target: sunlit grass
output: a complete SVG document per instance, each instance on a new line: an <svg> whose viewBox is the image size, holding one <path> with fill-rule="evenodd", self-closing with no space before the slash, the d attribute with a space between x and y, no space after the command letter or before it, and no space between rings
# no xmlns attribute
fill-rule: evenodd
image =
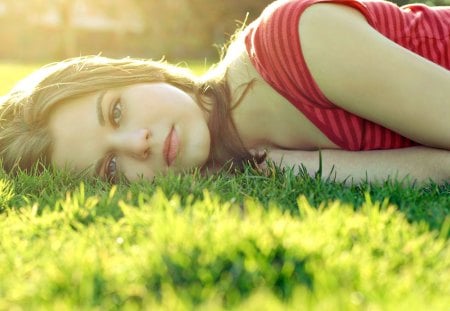
<svg viewBox="0 0 450 311"><path fill-rule="evenodd" d="M185 67L187 67L192 70L195 74L200 75L206 72L212 65L212 64L205 61L195 60L191 60L193 61L188 61L185 65Z"/></svg>
<svg viewBox="0 0 450 311"><path fill-rule="evenodd" d="M36 176L21 174L14 177L0 174L0 280L0 309L106 309L111 310L160 308L169 310L216 309L233 307L241 310L270 308L270 310L349 310L372 309L444 310L450 303L450 197L450 186L430 184L424 187L405 187L393 181L378 185L361 184L350 187L278 171L269 176L261 176L250 170L236 176L221 174L205 178L197 174L159 178L154 183L142 182L114 187L97 180L84 180L59 172L46 171Z"/></svg>
<svg viewBox="0 0 450 311"><path fill-rule="evenodd" d="M0 96L8 92L18 81L26 76L41 66L42 65L36 64L28 64L12 63L0 62Z"/></svg>

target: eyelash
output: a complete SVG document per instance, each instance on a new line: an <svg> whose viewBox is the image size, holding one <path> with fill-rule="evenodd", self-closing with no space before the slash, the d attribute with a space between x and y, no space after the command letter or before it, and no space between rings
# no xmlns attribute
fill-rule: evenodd
<svg viewBox="0 0 450 311"><path fill-rule="evenodd" d="M122 105L121 98L119 98L111 104L110 114L109 115L110 123L116 128L118 128L120 125L120 121L122 117L122 113L123 109ZM119 115L115 115L118 111Z"/></svg>
<svg viewBox="0 0 450 311"><path fill-rule="evenodd" d="M118 178L117 161L117 156L115 155L111 155L106 162L104 171L105 177L108 181L112 183L116 183Z"/></svg>
<svg viewBox="0 0 450 311"><path fill-rule="evenodd" d="M118 178L117 160L117 156L113 154L107 159L105 166L105 176L108 181L112 183L116 183ZM120 121L122 117L122 113L123 109L122 105L121 98L119 98L111 104L111 107L109 117L110 122L112 126L116 128L120 127Z"/></svg>

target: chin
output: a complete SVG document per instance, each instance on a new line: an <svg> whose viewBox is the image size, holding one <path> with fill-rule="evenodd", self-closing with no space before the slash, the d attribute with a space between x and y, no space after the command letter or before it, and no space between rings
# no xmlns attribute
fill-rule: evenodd
<svg viewBox="0 0 450 311"><path fill-rule="evenodd" d="M210 152L210 134L209 129L204 121L205 120L198 120L198 119L193 122L184 126L184 137L181 138L182 144L179 156L179 162L177 166L181 170L185 170L195 168L202 168L207 162L209 158ZM185 144L183 145L183 139Z"/></svg>
<svg viewBox="0 0 450 311"><path fill-rule="evenodd" d="M208 139L207 143L205 142L202 144L197 144L191 147L191 151L189 154L185 167L189 169L196 168L202 168L207 162L209 158L210 146L209 141Z"/></svg>
<svg viewBox="0 0 450 311"><path fill-rule="evenodd" d="M209 148L205 149L201 149L206 151L198 153L190 159L189 168L201 168L207 163L209 156Z"/></svg>

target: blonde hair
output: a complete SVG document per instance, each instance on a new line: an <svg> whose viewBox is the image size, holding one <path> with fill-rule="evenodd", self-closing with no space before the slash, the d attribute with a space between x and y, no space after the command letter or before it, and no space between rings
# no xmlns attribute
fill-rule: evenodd
<svg viewBox="0 0 450 311"><path fill-rule="evenodd" d="M234 124L230 117L231 97L225 77L225 72L219 73L213 77L209 76L207 80L197 77L188 70L159 61L142 60L129 58L119 59L113 59L97 56L75 58L45 66L19 83L10 93L0 99L0 157L4 169L8 172L18 169L29 171L38 161L48 166L51 162L52 144L52 138L47 127L48 117L52 108L65 100L105 89L119 87L137 83L166 82L194 95L201 108L210 113L211 149L209 164L220 165L232 159L233 166L239 168L252 157L244 147L237 134Z"/></svg>

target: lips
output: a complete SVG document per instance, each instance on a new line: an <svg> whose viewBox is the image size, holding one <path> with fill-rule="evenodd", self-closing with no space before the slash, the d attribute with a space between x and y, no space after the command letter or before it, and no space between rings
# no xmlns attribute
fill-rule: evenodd
<svg viewBox="0 0 450 311"><path fill-rule="evenodd" d="M179 138L176 131L174 127L172 127L166 138L164 142L163 151L163 155L166 162L168 166L172 166L171 165L176 158L178 153L179 147Z"/></svg>

